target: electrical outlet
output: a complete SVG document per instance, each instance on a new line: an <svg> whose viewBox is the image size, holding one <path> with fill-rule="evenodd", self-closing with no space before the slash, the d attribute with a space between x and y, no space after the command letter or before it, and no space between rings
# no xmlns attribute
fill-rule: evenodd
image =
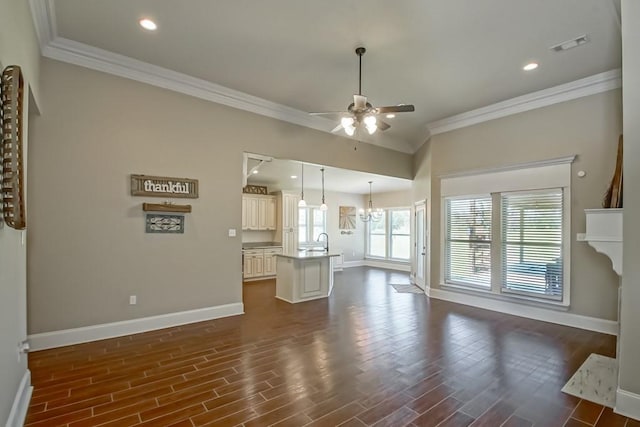
<svg viewBox="0 0 640 427"><path fill-rule="evenodd" d="M136 305L137 303L137 296L135 295L131 295L129 298L129 304L132 305Z"/></svg>

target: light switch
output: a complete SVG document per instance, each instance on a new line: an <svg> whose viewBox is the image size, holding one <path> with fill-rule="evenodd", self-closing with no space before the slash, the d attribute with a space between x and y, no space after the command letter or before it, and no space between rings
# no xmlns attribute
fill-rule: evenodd
<svg viewBox="0 0 640 427"><path fill-rule="evenodd" d="M229 229L228 234L229 237L236 237L236 229Z"/></svg>

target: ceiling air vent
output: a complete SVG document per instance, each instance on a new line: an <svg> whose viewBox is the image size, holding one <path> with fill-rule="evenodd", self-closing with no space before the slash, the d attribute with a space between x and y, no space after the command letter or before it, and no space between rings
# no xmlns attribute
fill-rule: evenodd
<svg viewBox="0 0 640 427"><path fill-rule="evenodd" d="M565 41L556 45L550 47L549 49L555 52L560 52L568 50L579 46L588 43L589 39L587 35L582 35L573 39Z"/></svg>

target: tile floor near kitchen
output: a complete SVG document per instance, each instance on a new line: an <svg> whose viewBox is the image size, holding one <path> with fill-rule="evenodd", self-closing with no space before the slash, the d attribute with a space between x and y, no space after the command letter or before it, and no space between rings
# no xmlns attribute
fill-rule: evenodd
<svg viewBox="0 0 640 427"><path fill-rule="evenodd" d="M327 299L292 305L275 299L274 280L244 284L245 315L29 354L34 390L27 421L28 426L255 426L404 426L614 426L639 427L640 423L618 416L608 409L562 393L560 389L591 352L614 357L615 337L496 313L426 298L423 294L397 293L391 284L408 283L408 274L361 267L337 273L334 293Z"/></svg>

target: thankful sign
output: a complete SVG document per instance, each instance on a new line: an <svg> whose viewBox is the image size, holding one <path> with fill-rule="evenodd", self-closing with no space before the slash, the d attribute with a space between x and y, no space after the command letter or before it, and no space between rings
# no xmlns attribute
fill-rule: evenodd
<svg viewBox="0 0 640 427"><path fill-rule="evenodd" d="M179 198L198 198L198 180L185 178L163 177L144 175L137 175L131 174L131 196L138 196L164 197Z"/></svg>

